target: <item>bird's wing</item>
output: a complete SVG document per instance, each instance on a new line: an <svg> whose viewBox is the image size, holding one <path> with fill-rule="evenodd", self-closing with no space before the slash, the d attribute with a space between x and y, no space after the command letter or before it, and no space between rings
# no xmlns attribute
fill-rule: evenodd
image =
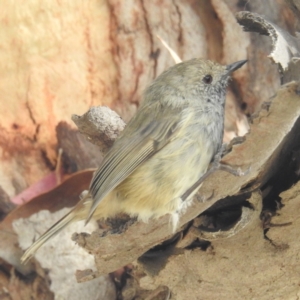
<svg viewBox="0 0 300 300"><path fill-rule="evenodd" d="M114 144L104 159L103 164L96 172L92 180L90 187L90 192L93 198L93 202L88 216L86 222L88 222L99 204L104 197L125 179L142 163L157 152L168 143L176 136L176 132L183 126L184 120L182 110L171 109L163 115L158 107L151 107L158 104L153 105L142 108L144 111L142 115L140 111L133 120L129 123L120 137ZM160 118L153 118L153 111L160 113Z"/></svg>

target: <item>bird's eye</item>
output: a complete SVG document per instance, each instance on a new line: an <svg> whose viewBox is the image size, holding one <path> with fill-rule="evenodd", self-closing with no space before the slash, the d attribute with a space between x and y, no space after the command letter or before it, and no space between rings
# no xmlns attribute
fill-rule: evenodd
<svg viewBox="0 0 300 300"><path fill-rule="evenodd" d="M213 80L213 77L212 76L208 74L209 75L205 75L202 80L205 84L211 84Z"/></svg>

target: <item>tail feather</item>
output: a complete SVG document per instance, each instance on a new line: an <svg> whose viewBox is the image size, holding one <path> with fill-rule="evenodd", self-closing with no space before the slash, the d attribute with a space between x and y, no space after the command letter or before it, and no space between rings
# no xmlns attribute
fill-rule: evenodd
<svg viewBox="0 0 300 300"><path fill-rule="evenodd" d="M25 252L21 258L21 261L24 265L34 255L39 248L51 238L57 234L63 229L71 223L75 221L84 220L86 217L88 211L91 204L91 201L88 194L85 195L71 211L58 221L52 226L35 241Z"/></svg>
<svg viewBox="0 0 300 300"><path fill-rule="evenodd" d="M71 223L75 221L84 220L86 219L92 203L92 199L89 193L85 193L76 206L66 215L57 222L51 227L34 242L25 252L21 258L21 262L24 264L33 257L37 250L46 242L57 234ZM94 217L98 219L105 218L109 217L110 215L114 215L120 212L119 205L112 206L104 205L101 209L96 211ZM111 197L106 197L107 203L111 203Z"/></svg>
<svg viewBox="0 0 300 300"><path fill-rule="evenodd" d="M70 211L70 212L57 222L51 227L34 242L25 252L21 258L21 262L24 264L28 262L34 255L39 248L46 242L57 234L68 225L72 222L76 220L77 220L76 213L74 213L74 209Z"/></svg>

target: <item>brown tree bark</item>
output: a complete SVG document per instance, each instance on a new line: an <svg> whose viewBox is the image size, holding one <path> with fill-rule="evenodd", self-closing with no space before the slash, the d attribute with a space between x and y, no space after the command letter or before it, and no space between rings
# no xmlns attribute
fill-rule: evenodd
<svg viewBox="0 0 300 300"><path fill-rule="evenodd" d="M281 79L277 66L267 57L272 49L270 38L253 33L244 32L242 26L237 23L235 13L245 10L257 13L293 35L298 25L298 1L182 0L131 1L103 0L57 2L33 0L16 4L8 0L2 2L0 38L0 108L2 112L0 127L0 192L0 207L4 216L11 209L8 200L52 172L57 164L58 146L64 149L63 161L64 171L70 173L101 164L101 156L97 148L78 137L71 119L72 114L82 115L92 106L105 105L116 111L127 122L138 108L143 90L158 74L175 63L157 36L161 36L183 61L195 57L204 57L226 64L248 58L248 65L236 73L230 86L226 105L225 140L244 134L249 130L249 122L246 117L258 111L262 103L275 95L280 87ZM252 188L254 179L263 192L254 192L247 202L256 201L255 208L248 226L231 238L203 243L205 236L179 234L185 238L167 248L164 263L153 273L149 268L149 263L142 255L152 247L171 237L164 232L168 217L159 220L155 225L135 224L124 234L124 244L131 231L145 237L138 250L137 244L124 246L129 252L113 249L120 257L111 263L102 264L99 252L93 243L93 236L86 238L84 246L97 253L98 272L103 274L134 261L133 273L139 284L128 281L123 287L123 299L158 299L172 293L172 299L187 299L250 298L266 299L298 296L297 265L299 244L297 240L297 185L284 193L298 178L291 164L285 171L289 179L285 184L280 184L280 171L290 153L298 153L298 144L291 141L299 125L296 116L290 117L298 111L298 84L289 85L290 90L281 90L270 110L263 110L253 122L252 131L245 143L235 147L225 159L228 163L252 167L249 177L234 179L218 174L204 184L201 194L208 197L216 186L220 188L214 193L212 201L204 205L197 203L183 218L182 225L195 217L220 199L239 193L241 188ZM36 266L32 267L39 275L30 281L24 282L14 275L14 263L5 261L0 276L0 285L9 292L0 294L10 299L22 299L11 290L41 286L47 300L52 297L46 275ZM260 220L261 209L275 214L276 208L269 209L269 203L277 200L285 205L266 232L267 225ZM0 224L1 234L8 228L12 230L11 220L9 226L4 221ZM16 245L16 239L7 239L7 251ZM284 97L288 98L289 114L282 115L286 107L282 102ZM251 156L251 145L255 145L256 157ZM35 289L32 298L42 299ZM290 225L281 227L271 227L273 223ZM69 190L70 185L64 183L61 187ZM13 213L6 221L16 218ZM2 245L0 250L4 252L6 245ZM292 160L297 163L297 154ZM109 146L106 139L102 144ZM112 291L111 299L116 297Z"/></svg>

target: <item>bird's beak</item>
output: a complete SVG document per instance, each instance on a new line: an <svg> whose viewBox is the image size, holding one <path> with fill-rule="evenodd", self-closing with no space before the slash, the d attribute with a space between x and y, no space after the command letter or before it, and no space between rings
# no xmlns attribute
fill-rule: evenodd
<svg viewBox="0 0 300 300"><path fill-rule="evenodd" d="M227 75L229 75L236 70L243 66L247 61L248 60L240 60L242 61L238 61L234 63L230 64L226 66Z"/></svg>

